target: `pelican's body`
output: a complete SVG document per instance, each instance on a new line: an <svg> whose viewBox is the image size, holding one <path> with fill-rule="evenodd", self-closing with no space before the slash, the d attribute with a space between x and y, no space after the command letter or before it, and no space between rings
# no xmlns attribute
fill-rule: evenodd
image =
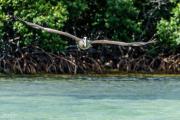
<svg viewBox="0 0 180 120"><path fill-rule="evenodd" d="M79 48L84 50L89 48L90 46L90 41L86 39L88 38L86 37L83 38L83 39L78 42L78 46Z"/></svg>

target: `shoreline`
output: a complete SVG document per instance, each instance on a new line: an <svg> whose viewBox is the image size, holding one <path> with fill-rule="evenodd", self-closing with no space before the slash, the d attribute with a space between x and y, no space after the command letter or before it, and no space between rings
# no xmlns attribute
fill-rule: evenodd
<svg viewBox="0 0 180 120"><path fill-rule="evenodd" d="M173 73L151 73L135 72L126 72L114 71L110 71L112 72L98 74L96 73L79 74L65 74L49 73L44 73L28 74L17 74L13 73L9 74L0 73L0 77L36 77L34 78L39 77L47 77L51 78L56 77L64 78L75 77L88 77L86 76L91 77L180 77L180 73L175 74Z"/></svg>

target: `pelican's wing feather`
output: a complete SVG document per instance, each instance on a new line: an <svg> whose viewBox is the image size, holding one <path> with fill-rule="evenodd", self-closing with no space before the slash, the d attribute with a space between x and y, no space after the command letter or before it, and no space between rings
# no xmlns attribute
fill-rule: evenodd
<svg viewBox="0 0 180 120"><path fill-rule="evenodd" d="M75 40L77 42L78 42L82 39L80 38L79 38L69 33L57 30L51 28L47 28L34 23L29 22L21 19L22 18L15 17L16 19L22 22L31 27L35 29L42 30L43 30L50 33L54 33L68 37Z"/></svg>
<svg viewBox="0 0 180 120"><path fill-rule="evenodd" d="M117 41L107 40L95 40L90 43L92 44L102 44L113 45L126 46L142 46L153 43L157 42L154 40L146 42L133 42L129 43Z"/></svg>

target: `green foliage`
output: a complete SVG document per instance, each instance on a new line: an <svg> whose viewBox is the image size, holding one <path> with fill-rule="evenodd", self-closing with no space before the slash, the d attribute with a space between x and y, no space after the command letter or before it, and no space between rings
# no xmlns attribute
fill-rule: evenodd
<svg viewBox="0 0 180 120"><path fill-rule="evenodd" d="M169 0L132 0L134 1L134 5L140 10L138 18L141 22L142 20L142 30L144 31L141 35L140 37L146 41L150 39L154 36L156 32L156 29L157 23L162 19L160 18L169 19L171 14L170 12L173 7L174 7L175 3L176 0L171 1Z"/></svg>
<svg viewBox="0 0 180 120"><path fill-rule="evenodd" d="M180 2L172 11L173 16L171 17L169 21L164 19L163 19L158 23L157 28L158 31L157 32L160 42L160 44L166 48L169 48L174 49L179 46L180 46Z"/></svg>
<svg viewBox="0 0 180 120"><path fill-rule="evenodd" d="M69 17L74 18L72 17L77 17L83 13L88 7L87 5L87 1L85 0L62 0L63 4L67 6L67 8L70 14L69 13Z"/></svg>
<svg viewBox="0 0 180 120"><path fill-rule="evenodd" d="M68 16L68 20L66 22L64 28L63 26L63 30L68 32L79 37L83 37L85 36L84 32L86 28L87 30L87 26L83 25L85 24L88 24L87 18L84 15L86 14L86 12L89 8L88 9L88 4L89 2L85 0L62 0L63 4L67 6L67 10L69 14ZM88 18L90 18L90 14L88 14L89 17ZM86 31L87 34L90 31ZM73 41L69 41L73 43L75 42Z"/></svg>
<svg viewBox="0 0 180 120"><path fill-rule="evenodd" d="M62 40L60 36L39 31L29 28L21 23L17 21L15 21L10 17L13 15L20 17L25 20L42 25L43 26L61 30L64 24L64 23L68 18L68 13L66 9L66 6L61 3L63 2L59 2L54 0L45 1L47 0L30 1L32 0L1 0L0 4L1 8L0 17L3 20L0 25L0 29L4 29L4 31L0 31L2 33L6 32L7 36L3 36L3 39L8 39L13 38L17 36L21 36L21 41L20 41L22 45L34 44L38 44L41 47L49 51L57 51L55 52L62 50L66 44L66 42ZM2 35L1 38L2 40Z"/></svg>
<svg viewBox="0 0 180 120"><path fill-rule="evenodd" d="M83 0L78 0L74 0L74 2L66 3L69 9L68 8L69 13L75 13L72 11L76 11L75 15L71 14L70 14L69 18L71 18L66 22L65 29L68 31L81 37L86 36L87 36L92 39L99 39L106 38L124 41L132 41L132 40L137 38L139 33L142 32L140 28L141 24L141 22L137 20L138 15L139 11L133 6L133 1L131 0L90 0L87 2ZM76 4L72 4L75 2L76 1ZM82 7L77 7L77 6L81 6Z"/></svg>
<svg viewBox="0 0 180 120"><path fill-rule="evenodd" d="M179 11L180 5L177 6L178 0L162 0L158 1L150 0L87 0L40 0L36 1L26 0L0 0L0 44L2 44L13 38L20 37L20 45L24 46L26 45L35 44L48 51L56 52L60 51L65 48L67 44L65 40L60 36L55 34L51 34L46 32L33 29L25 25L20 22L14 20L11 16L16 16L20 17L25 20L35 23L39 24L45 27L48 27L69 32L79 37L83 37L86 36L91 39L100 39L107 38L115 40L125 41L125 42L141 40L148 41L156 32L161 42L151 50L154 51L160 47L166 49L170 47L174 49L180 45L180 30L179 25L180 13ZM175 6L177 7L172 10L172 9Z"/></svg>
<svg viewBox="0 0 180 120"><path fill-rule="evenodd" d="M105 26L109 31L110 29L113 39L118 39L122 41L132 41L136 38L133 38L138 36L138 35L141 31L140 26L141 28L141 21L140 23L137 19L139 11L138 10L138 9L134 7L133 2L132 0L108 0L107 2L107 6L105 14Z"/></svg>

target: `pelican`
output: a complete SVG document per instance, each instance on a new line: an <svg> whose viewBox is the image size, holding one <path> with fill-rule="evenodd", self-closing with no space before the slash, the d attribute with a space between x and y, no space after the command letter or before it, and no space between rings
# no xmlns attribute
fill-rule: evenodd
<svg viewBox="0 0 180 120"><path fill-rule="evenodd" d="M143 46L153 43L157 43L155 42L157 41L153 40L146 42L133 42L129 43L117 41L109 40L87 40L87 37L85 37L82 39L71 34L70 33L57 30L51 28L47 28L34 23L29 22L21 19L21 18L15 16L15 19L18 20L31 27L38 30L42 30L50 33L54 33L64 36L68 37L76 41L77 44L79 48L83 50L87 49L91 47L91 45L96 44L103 44L112 45L127 46Z"/></svg>

